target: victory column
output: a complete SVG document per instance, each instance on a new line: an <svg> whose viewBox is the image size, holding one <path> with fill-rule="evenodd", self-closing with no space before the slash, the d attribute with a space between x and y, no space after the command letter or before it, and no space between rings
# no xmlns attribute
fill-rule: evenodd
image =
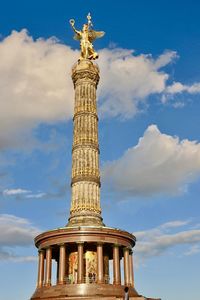
<svg viewBox="0 0 200 300"><path fill-rule="evenodd" d="M77 30L73 19L69 21L75 33L74 38L80 41L81 53L79 60L72 69L72 77L75 92L73 144L72 149L72 177L71 182L72 194L70 214L67 225L63 227L42 233L35 238L35 244L38 249L38 273L37 286L31 300L65 300L69 299L73 300L84 299L90 300L99 299L112 300L116 299L121 300L127 298L137 300L153 299L139 295L134 287L133 258L133 248L137 239L131 234L122 230L105 226L102 219L100 204L100 182L99 159L98 128L98 121L96 99L96 91L99 80L99 67L91 61L98 59L98 55L94 48L92 43L95 39L103 36L105 32L93 30L90 13L87 17L87 24L84 24L82 30ZM52 260L56 261L56 275L52 276Z"/></svg>

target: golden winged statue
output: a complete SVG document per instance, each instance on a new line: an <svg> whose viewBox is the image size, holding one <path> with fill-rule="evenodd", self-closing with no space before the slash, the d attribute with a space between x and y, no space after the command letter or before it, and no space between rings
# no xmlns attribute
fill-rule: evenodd
<svg viewBox="0 0 200 300"><path fill-rule="evenodd" d="M92 43L95 39L103 37L105 33L104 31L96 31L90 28L93 26L91 21L91 17L90 12L87 17L88 21L88 23L83 25L83 26L82 30L77 30L74 25L75 25L75 21L76 20L72 19L70 21L71 26L75 33L74 38L76 40L80 40L80 44L81 52L80 60L85 59L95 60L96 59L99 57L98 53L95 51Z"/></svg>

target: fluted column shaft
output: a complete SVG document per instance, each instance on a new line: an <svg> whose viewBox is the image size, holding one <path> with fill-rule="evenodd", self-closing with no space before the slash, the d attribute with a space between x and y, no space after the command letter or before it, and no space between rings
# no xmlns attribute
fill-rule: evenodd
<svg viewBox="0 0 200 300"><path fill-rule="evenodd" d="M121 283L121 275L120 264L119 247L118 245L114 245L113 248L113 284L118 285L122 284Z"/></svg>
<svg viewBox="0 0 200 300"><path fill-rule="evenodd" d="M84 249L83 248L84 244L82 243L78 243L78 280L77 278L78 283L83 283L84 281L84 277L83 279L84 273L84 267L83 252Z"/></svg>
<svg viewBox="0 0 200 300"><path fill-rule="evenodd" d="M60 284L64 284L65 275L66 267L66 246L65 244L61 244L60 246L59 253L59 274L58 283Z"/></svg>
<svg viewBox="0 0 200 300"><path fill-rule="evenodd" d="M129 286L130 284L130 270L129 255L129 250L130 252L129 248L125 248L123 249L124 253L124 285Z"/></svg>
<svg viewBox="0 0 200 300"><path fill-rule="evenodd" d="M103 281L103 245L102 243L98 243L97 246L97 283L103 283L104 279Z"/></svg>
<svg viewBox="0 0 200 300"><path fill-rule="evenodd" d="M45 278L45 286L50 286L51 284L51 280L52 264L52 250L50 247L46 249L46 263Z"/></svg>
<svg viewBox="0 0 200 300"><path fill-rule="evenodd" d="M39 250L38 253L38 274L37 287L40 288L43 286L44 276L44 259L45 251L43 250Z"/></svg>
<svg viewBox="0 0 200 300"><path fill-rule="evenodd" d="M72 154L72 179L71 183L72 191L72 196L70 213L69 224L71 226L78 223L84 224L88 223L102 225L100 202L100 182L99 159L98 130L98 120L96 102L96 90L99 79L99 68L89 60L82 60L72 69L72 78L74 85L75 92L74 123L73 143Z"/></svg>

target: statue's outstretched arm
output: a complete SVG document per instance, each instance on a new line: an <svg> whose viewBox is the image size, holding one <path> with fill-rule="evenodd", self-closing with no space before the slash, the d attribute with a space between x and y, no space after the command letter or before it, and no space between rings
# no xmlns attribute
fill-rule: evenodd
<svg viewBox="0 0 200 300"><path fill-rule="evenodd" d="M72 19L69 21L72 28L76 34L80 35L80 31L77 30L74 25L75 24L75 20L73 19Z"/></svg>

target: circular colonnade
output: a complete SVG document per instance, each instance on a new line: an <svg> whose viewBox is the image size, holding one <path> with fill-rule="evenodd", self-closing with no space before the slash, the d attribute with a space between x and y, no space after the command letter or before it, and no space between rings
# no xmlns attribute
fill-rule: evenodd
<svg viewBox="0 0 200 300"><path fill-rule="evenodd" d="M124 293L124 288L129 287L129 296L137 297L138 295L134 288L134 279L132 249L135 244L135 237L131 234L125 231L107 227L82 226L78 227L65 227L42 233L35 238L35 243L38 248L38 272L37 287L35 292L31 299L48 299L48 293L52 299L57 299L57 290L59 290L59 299L68 299L73 296L82 298L94 296L94 298L98 296L104 297L113 296L123 297ZM54 259L56 262L56 278L53 283L52 276L52 263Z"/></svg>

